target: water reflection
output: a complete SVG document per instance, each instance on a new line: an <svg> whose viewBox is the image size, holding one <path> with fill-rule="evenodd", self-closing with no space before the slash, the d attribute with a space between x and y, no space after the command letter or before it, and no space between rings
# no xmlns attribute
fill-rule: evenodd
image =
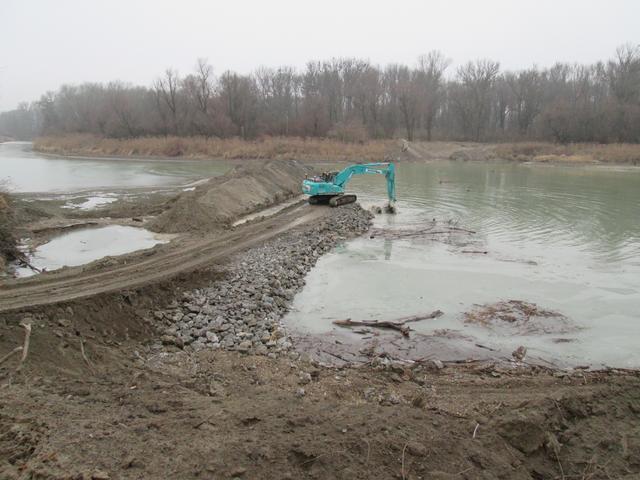
<svg viewBox="0 0 640 480"><path fill-rule="evenodd" d="M390 260L391 258L393 243L394 242L390 239L385 239L384 242L384 256L385 260Z"/></svg>
<svg viewBox="0 0 640 480"><path fill-rule="evenodd" d="M81 191L105 188L120 188L149 187L184 184L193 179L221 175L229 169L230 165L219 161L197 160L154 160L66 158L44 156L32 151L30 142L8 142L0 144L0 179L9 183L9 188L16 192L62 192Z"/></svg>
<svg viewBox="0 0 640 480"><path fill-rule="evenodd" d="M484 345L509 350L524 344L533 352L575 363L602 363L621 366L640 366L638 309L640 304L640 169L611 169L594 166L574 167L448 162L425 164L400 164L397 170L398 214L376 216L374 227L384 229L422 228L435 218L438 222L452 221L477 232L473 240L486 255L462 254L460 248L427 239L388 240L379 237L355 239L321 260L308 277L305 289L295 298L293 311L286 320L290 327L318 333L332 331L331 318L369 318L390 319L436 309L445 311L443 318L414 325L417 330L429 336L439 329L458 331ZM464 324L460 317L474 305L509 299L526 300L565 314L582 329L570 339L492 333ZM377 177L355 177L349 185L364 205L385 203L386 187Z"/></svg>

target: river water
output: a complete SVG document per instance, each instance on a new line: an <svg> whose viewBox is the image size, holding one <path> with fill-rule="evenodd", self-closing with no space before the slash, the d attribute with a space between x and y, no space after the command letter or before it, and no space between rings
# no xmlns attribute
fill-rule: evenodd
<svg viewBox="0 0 640 480"><path fill-rule="evenodd" d="M142 228L118 225L111 225L98 228L86 228L63 234L40 246L29 256L29 263L39 270L52 271L67 266L67 267L82 265L107 256L116 256L138 250L146 249L162 243L166 243L170 240L171 236L156 234ZM15 272L18 277L27 277L36 273L33 269L26 267L18 267Z"/></svg>
<svg viewBox="0 0 640 480"><path fill-rule="evenodd" d="M398 214L375 216L375 230L384 232L423 228L435 219L438 225L454 225L477 232L467 246L418 237L394 239L384 235L354 239L321 259L307 278L307 285L294 301L293 311L284 319L291 329L324 335L341 328L333 326L332 319L391 319L439 309L446 313L438 319L410 324L418 333L427 336L447 330L452 348L463 342L509 352L523 344L533 356L572 365L640 367L640 169L618 167L521 165L502 163L437 162L425 164L399 164L397 170ZM572 327L552 329L548 332L524 332L465 323L463 313L482 305L509 300L523 300L565 314ZM348 185L364 205L383 205L386 195L383 177L357 177Z"/></svg>
<svg viewBox="0 0 640 480"><path fill-rule="evenodd" d="M82 158L70 158L42 155L32 150L31 142L8 142L0 144L0 181L4 181L12 192L21 193L61 193L95 191L109 191L115 189L148 188L181 185L200 178L221 175L231 167L222 161L194 160L153 160Z"/></svg>

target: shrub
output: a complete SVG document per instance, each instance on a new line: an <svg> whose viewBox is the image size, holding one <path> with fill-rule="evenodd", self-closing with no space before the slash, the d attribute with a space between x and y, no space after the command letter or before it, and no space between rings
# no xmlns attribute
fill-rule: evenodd
<svg viewBox="0 0 640 480"><path fill-rule="evenodd" d="M13 261L20 258L21 254L17 247L17 242L14 236L13 232L15 224L11 208L10 199L6 193L0 192L0 267L2 267L5 261Z"/></svg>

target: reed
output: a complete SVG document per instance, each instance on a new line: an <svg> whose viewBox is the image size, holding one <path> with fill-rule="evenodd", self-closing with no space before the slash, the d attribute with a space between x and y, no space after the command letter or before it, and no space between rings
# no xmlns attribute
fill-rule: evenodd
<svg viewBox="0 0 640 480"><path fill-rule="evenodd" d="M527 142L523 143L500 144L495 147L496 157L518 161L551 162L584 163L600 162L604 163L640 165L640 145L623 143L607 144L598 144L578 143L565 145L541 142Z"/></svg>
<svg viewBox="0 0 640 480"><path fill-rule="evenodd" d="M393 148L396 142L389 140L371 140L360 143L349 143L331 139L288 137L269 137L248 141L237 138L224 139L199 137L144 137L125 139L106 138L87 134L72 134L72 135L40 137L34 141L34 149L40 152L53 154L87 156L166 157L197 159L213 158L226 159L264 159L350 161L356 160L381 161Z"/></svg>

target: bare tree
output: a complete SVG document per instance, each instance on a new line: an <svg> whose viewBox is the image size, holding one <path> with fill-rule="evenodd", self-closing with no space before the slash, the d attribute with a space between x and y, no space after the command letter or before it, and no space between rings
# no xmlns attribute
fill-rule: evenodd
<svg viewBox="0 0 640 480"><path fill-rule="evenodd" d="M157 107L162 118L166 119L165 111L168 110L169 124L169 129L170 133L177 134L179 125L178 118L178 95L180 80L177 71L170 68L165 71L164 76L157 79L154 83L153 88L155 92L157 101Z"/></svg>
<svg viewBox="0 0 640 480"><path fill-rule="evenodd" d="M422 85L422 101L424 124L426 131L426 137L427 141L431 141L434 122L443 97L443 75L450 62L440 51L432 51L427 54L419 57L418 62L419 81Z"/></svg>
<svg viewBox="0 0 640 480"><path fill-rule="evenodd" d="M491 94L494 83L499 71L499 63L489 60L478 60L474 62L469 62L463 66L458 68L457 77L460 87L457 92L456 100L459 114L467 136L476 141L481 139L482 130L486 125L491 106Z"/></svg>
<svg viewBox="0 0 640 480"><path fill-rule="evenodd" d="M226 108L226 113L229 118L237 128L237 133L243 138L247 138L254 137L257 133L257 108L258 102L256 85L252 77L241 76L237 74L229 72L225 72L222 76L220 82L220 94Z"/></svg>
<svg viewBox="0 0 640 480"><path fill-rule="evenodd" d="M333 136L340 138L394 137L401 132L410 139L422 137L431 140L435 134L447 139L546 139L563 142L578 141L603 142L640 142L640 46L626 45L619 48L610 60L589 65L560 64L544 69L535 67L499 75L499 63L487 60L470 62L457 69L454 79L443 77L450 62L438 51L419 57L416 68L400 65L375 66L363 59L345 58L309 62L301 72L291 67L260 68L248 76L226 71L219 80L214 77L212 66L204 59L198 60L192 73L181 79L176 71L169 69L149 87L135 86L124 83L65 85L42 96L40 101L0 115L0 134L24 137L40 134L88 133L113 137L148 135L240 135L246 139L263 134L272 135Z"/></svg>
<svg viewBox="0 0 640 480"><path fill-rule="evenodd" d="M421 109L421 88L420 81L416 72L411 70L405 66L400 66L397 71L397 77L395 83L395 94L401 114L406 132L407 138L410 142L414 140L416 127Z"/></svg>
<svg viewBox="0 0 640 480"><path fill-rule="evenodd" d="M539 73L537 69L533 68L516 73L510 73L505 76L505 80L511 91L512 96L513 110L519 134L524 137L533 125L533 121L541 111L543 100L543 85L544 77Z"/></svg>

